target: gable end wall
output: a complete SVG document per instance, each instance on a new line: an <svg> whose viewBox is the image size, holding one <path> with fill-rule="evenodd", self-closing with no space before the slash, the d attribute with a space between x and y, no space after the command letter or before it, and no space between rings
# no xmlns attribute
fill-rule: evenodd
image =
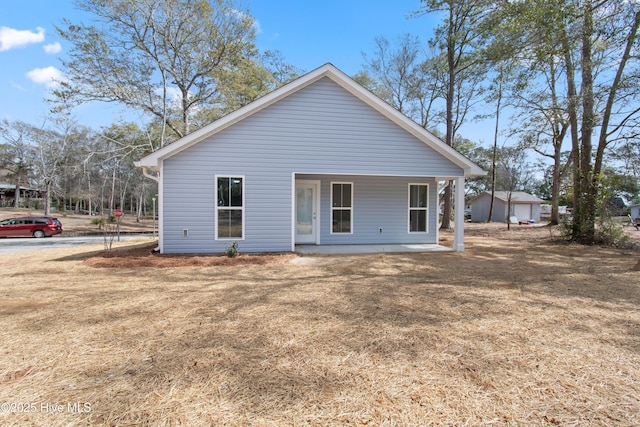
<svg viewBox="0 0 640 427"><path fill-rule="evenodd" d="M294 173L422 177L450 177L463 175L463 170L330 80L325 78L267 108L165 160L163 164L163 249L165 253L216 253L224 251L229 241L215 241L214 219L215 211L215 175L241 175L245 177L245 191L246 239L239 241L240 250L245 252L290 251L291 245L292 177ZM189 230L187 237L183 236L183 229Z"/></svg>

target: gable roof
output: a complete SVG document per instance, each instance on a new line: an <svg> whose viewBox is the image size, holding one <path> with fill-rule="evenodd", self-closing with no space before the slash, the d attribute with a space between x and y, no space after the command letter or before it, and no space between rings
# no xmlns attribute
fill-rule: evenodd
<svg viewBox="0 0 640 427"><path fill-rule="evenodd" d="M511 192L511 203L544 203L544 200L537 197L528 193L520 191ZM495 191L495 198L504 202L508 202L510 192L506 191ZM482 197L491 196L491 192L485 191L470 200L466 203L471 203L478 199Z"/></svg>
<svg viewBox="0 0 640 427"><path fill-rule="evenodd" d="M392 107L331 64L327 63L249 104L182 138L146 156L134 164L140 167L146 168L159 169L162 161L227 128L323 78L328 78L399 126L460 168L464 170L465 176L477 176L487 174L481 168L438 138Z"/></svg>

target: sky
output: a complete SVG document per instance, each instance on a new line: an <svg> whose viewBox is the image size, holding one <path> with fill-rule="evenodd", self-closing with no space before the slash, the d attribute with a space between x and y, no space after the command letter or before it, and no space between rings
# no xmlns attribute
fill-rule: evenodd
<svg viewBox="0 0 640 427"><path fill-rule="evenodd" d="M302 0L244 0L243 5L256 20L257 35L256 44L260 51L279 50L286 62L308 72L329 62L349 75L353 75L364 68L363 52L370 54L374 51L374 38L381 35L392 41L406 33L411 33L426 43L432 33L435 17L408 18L420 5L419 0L326 0L321 2ZM73 22L89 22L90 17L74 8L74 0L0 0L0 119L19 120L36 125L43 123L50 108L45 101L49 95L53 80L63 76L60 59L69 53L70 44L58 36L54 26L61 26L63 18ZM116 106L104 104L78 106L75 116L85 124L95 128L108 125L120 119L137 120Z"/></svg>

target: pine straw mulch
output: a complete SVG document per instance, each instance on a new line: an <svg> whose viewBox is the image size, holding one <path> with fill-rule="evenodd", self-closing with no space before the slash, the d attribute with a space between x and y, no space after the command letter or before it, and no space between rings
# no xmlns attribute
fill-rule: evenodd
<svg viewBox="0 0 640 427"><path fill-rule="evenodd" d="M241 254L235 257L229 257L225 255L162 255L153 251L157 246L157 242L151 242L120 248L115 248L108 252L102 251L92 254L86 259L85 264L92 267L107 268L126 268L147 267L164 268L198 266L202 267L225 266L239 266L248 264L263 265L274 263L287 262L296 256L292 254L261 254L253 255Z"/></svg>
<svg viewBox="0 0 640 427"><path fill-rule="evenodd" d="M639 252L553 243L541 238L498 239L469 231L465 253L447 253L306 257L260 265L94 268L85 263L100 247L1 255L3 274L0 301L0 402L35 404L35 412L0 411L0 425L189 426L325 426L330 425L405 426L440 425L623 426L640 425L640 272L633 271ZM62 412L47 410L62 405ZM77 407L91 410L79 414Z"/></svg>

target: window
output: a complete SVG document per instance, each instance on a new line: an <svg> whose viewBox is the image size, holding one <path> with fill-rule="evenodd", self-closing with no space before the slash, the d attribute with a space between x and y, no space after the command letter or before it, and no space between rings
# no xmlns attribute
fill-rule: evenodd
<svg viewBox="0 0 640 427"><path fill-rule="evenodd" d="M332 220L332 233L352 233L352 198L353 194L352 187L352 183L331 183L331 193L332 206L331 210Z"/></svg>
<svg viewBox="0 0 640 427"><path fill-rule="evenodd" d="M217 239L242 239L244 236L244 181L243 177L216 177L216 201L217 199L216 212L217 223L216 236Z"/></svg>
<svg viewBox="0 0 640 427"><path fill-rule="evenodd" d="M429 193L427 184L409 184L409 233L426 233L427 229L428 195Z"/></svg>

